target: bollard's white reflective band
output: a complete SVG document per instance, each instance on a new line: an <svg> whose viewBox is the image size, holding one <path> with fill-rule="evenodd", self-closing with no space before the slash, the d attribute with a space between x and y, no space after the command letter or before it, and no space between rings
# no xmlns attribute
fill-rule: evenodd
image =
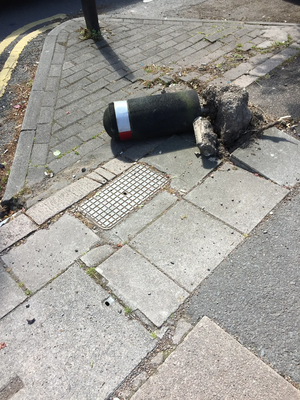
<svg viewBox="0 0 300 400"><path fill-rule="evenodd" d="M115 101L114 104L116 119L120 139L123 140L131 139L132 138L130 122L129 120L128 107L127 101Z"/></svg>

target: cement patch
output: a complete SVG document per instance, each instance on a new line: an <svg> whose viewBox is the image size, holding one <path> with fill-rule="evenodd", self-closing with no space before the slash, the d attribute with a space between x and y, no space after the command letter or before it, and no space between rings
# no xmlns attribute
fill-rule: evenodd
<svg viewBox="0 0 300 400"><path fill-rule="evenodd" d="M131 371L153 348L155 344L148 331L135 320L129 320L124 314L121 307L116 303L108 307L102 301L109 295L78 267L74 266L29 299L26 305L22 305L0 321L0 339L6 343L7 347L1 350L0 365L0 388L7 384L17 374L24 384L24 388L19 391L15 398L25 400L70 399L104 400L125 378ZM27 321L34 318L35 322L30 325Z"/></svg>
<svg viewBox="0 0 300 400"><path fill-rule="evenodd" d="M99 239L96 235L77 219L67 214L65 215L47 229L40 230L33 235L23 244L10 250L7 254L3 255L2 259L6 265L11 268L14 274L24 283L26 287L32 291L37 290L51 279L64 270L82 254L99 241Z"/></svg>
<svg viewBox="0 0 300 400"><path fill-rule="evenodd" d="M210 161L204 157L202 158L197 158L194 152L199 153L199 149L192 140L186 140L185 136L180 136L174 135L167 140L161 145L156 148L151 154L140 161L145 162L170 175L171 179L171 187L176 188L174 189L187 191L189 190L198 183L213 169L218 165L218 161Z"/></svg>
<svg viewBox="0 0 300 400"><path fill-rule="evenodd" d="M243 240L243 236L234 230L204 213L196 207L183 200L174 206L136 237L131 243L139 252L181 285L188 291L193 291L210 272Z"/></svg>
<svg viewBox="0 0 300 400"><path fill-rule="evenodd" d="M295 400L300 400L300 392L246 349L208 318L204 317L176 350L167 359L158 370L138 391L131 400L148 400L157 399L178 400L187 399L191 400L232 399L267 400L280 400L284 399Z"/></svg>
<svg viewBox="0 0 300 400"><path fill-rule="evenodd" d="M237 165L251 171L256 172L281 185L292 186L300 181L300 141L281 131L276 128L271 128L266 130L261 138L257 139L247 147L235 150L231 156L231 160Z"/></svg>
<svg viewBox="0 0 300 400"><path fill-rule="evenodd" d="M125 304L133 310L139 309L142 312L157 326L161 326L171 313L175 311L188 295L188 293L174 283L145 259L126 245L95 269L110 282L108 284L116 295L123 300Z"/></svg>
<svg viewBox="0 0 300 400"><path fill-rule="evenodd" d="M187 195L186 199L207 211L230 225L243 232L248 233L264 218L266 214L274 208L287 194L288 190L273 183L234 166L228 163L226 163L216 171L213 176L207 179Z"/></svg>

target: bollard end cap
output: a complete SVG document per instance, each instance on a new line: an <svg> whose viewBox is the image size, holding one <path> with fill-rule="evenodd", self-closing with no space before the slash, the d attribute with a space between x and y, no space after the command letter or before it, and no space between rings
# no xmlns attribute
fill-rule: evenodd
<svg viewBox="0 0 300 400"><path fill-rule="evenodd" d="M119 135L116 119L115 111L114 107L114 103L109 103L109 104L104 113L103 118L103 124L106 131L109 136L116 140L120 140Z"/></svg>

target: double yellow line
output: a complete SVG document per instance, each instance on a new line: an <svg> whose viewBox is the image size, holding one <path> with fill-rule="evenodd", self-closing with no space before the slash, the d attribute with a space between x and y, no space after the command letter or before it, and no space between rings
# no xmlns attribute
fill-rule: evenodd
<svg viewBox="0 0 300 400"><path fill-rule="evenodd" d="M11 52L0 73L0 98L4 93L7 85L11 77L13 70L17 64L20 55L23 50L27 44L41 33L53 28L59 24L57 21L56 23L50 24L40 28L28 34L21 39L15 46ZM28 30L34 27L42 24L46 22L52 21L56 19L62 19L67 16L64 14L58 14L51 17L47 18L28 24L21 28L13 32L3 40L0 44L0 56L7 47L20 35L24 33Z"/></svg>

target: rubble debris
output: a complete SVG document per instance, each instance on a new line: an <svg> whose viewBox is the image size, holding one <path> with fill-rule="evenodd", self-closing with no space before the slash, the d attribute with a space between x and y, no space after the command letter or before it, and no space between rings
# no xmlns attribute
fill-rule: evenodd
<svg viewBox="0 0 300 400"><path fill-rule="evenodd" d="M225 146L229 146L241 137L246 131L251 121L252 116L248 107L249 95L245 89L232 85L228 85L223 87L209 86L203 91L202 95L207 104L206 105L209 110L209 114L213 127L219 138L224 144Z"/></svg>
<svg viewBox="0 0 300 400"><path fill-rule="evenodd" d="M215 156L217 153L217 136L215 132L214 134L213 128L210 122L206 119L199 117L194 121L193 126L195 135L196 143L200 151L201 155L208 157Z"/></svg>

